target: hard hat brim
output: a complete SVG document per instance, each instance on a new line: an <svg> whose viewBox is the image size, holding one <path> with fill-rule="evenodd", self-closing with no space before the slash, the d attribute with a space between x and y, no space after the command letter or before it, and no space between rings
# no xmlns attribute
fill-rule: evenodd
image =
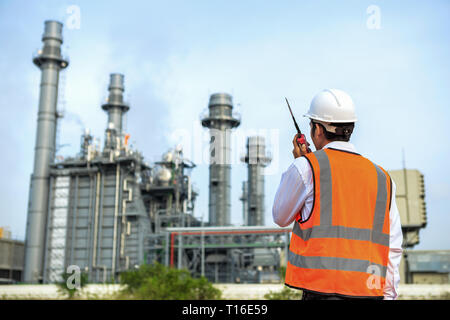
<svg viewBox="0 0 450 320"><path fill-rule="evenodd" d="M357 118L347 119L327 119L313 114L307 113L308 114L304 114L303 116L313 120L315 120L330 123L350 123L357 122Z"/></svg>

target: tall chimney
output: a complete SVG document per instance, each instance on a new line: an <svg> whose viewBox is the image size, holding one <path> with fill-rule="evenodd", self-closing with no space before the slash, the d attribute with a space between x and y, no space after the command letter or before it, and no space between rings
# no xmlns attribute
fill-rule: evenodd
<svg viewBox="0 0 450 320"><path fill-rule="evenodd" d="M210 159L209 208L209 224L212 226L225 226L231 224L231 199L230 195L231 189L231 165L230 161L231 149L231 138L230 140L231 129L239 126L241 120L232 113L233 104L231 95L224 93L217 93L210 96L209 105L209 113L202 120L202 126L206 127L210 129L210 151L211 149Z"/></svg>
<svg viewBox="0 0 450 320"><path fill-rule="evenodd" d="M102 105L102 109L108 113L108 120L106 133L105 146L107 148L114 148L115 142L115 137L120 137L122 134L123 114L129 110L129 106L125 103L123 98L124 88L124 75L116 73L112 73L114 74L110 74L110 83L108 87L109 95L106 103Z"/></svg>
<svg viewBox="0 0 450 320"><path fill-rule="evenodd" d="M43 47L33 59L33 63L41 69L41 81L35 149L34 168L31 179L28 209L25 251L25 262L23 278L25 282L36 283L42 281L46 222L47 222L49 187L49 165L54 162L55 152L57 117L57 104L59 72L68 66L68 61L61 56L62 35L62 23L55 21L45 21L45 30L42 39Z"/></svg>
<svg viewBox="0 0 450 320"><path fill-rule="evenodd" d="M270 155L266 154L265 143L264 137L260 136L250 136L247 141L247 153L242 160L248 164L247 198L247 222L249 226L259 226L265 224L264 217L265 212L264 199L264 181L263 168L272 161Z"/></svg>

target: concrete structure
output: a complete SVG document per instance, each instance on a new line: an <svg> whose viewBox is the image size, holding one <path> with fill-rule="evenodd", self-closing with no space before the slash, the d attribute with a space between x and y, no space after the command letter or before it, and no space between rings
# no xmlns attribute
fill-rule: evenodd
<svg viewBox="0 0 450 320"><path fill-rule="evenodd" d="M242 161L248 164L247 199L247 207L248 205L247 213L248 217L246 222L248 226L265 225L265 206L264 175L263 173L264 167L270 163L271 157L266 152L265 140L264 137L258 136L250 136L247 141L247 152Z"/></svg>
<svg viewBox="0 0 450 320"><path fill-rule="evenodd" d="M24 261L24 242L10 239L9 238L1 237L0 240L0 284L11 283L16 283L21 281L22 277Z"/></svg>
<svg viewBox="0 0 450 320"><path fill-rule="evenodd" d="M208 114L203 115L201 120L202 126L206 127L210 129L210 147L209 200L209 225L214 226L224 226L231 225L231 164L230 160L231 152L231 129L240 125L240 116L232 111L233 107L232 99L231 95L224 93L217 93L210 96L209 104L208 108L209 110Z"/></svg>
<svg viewBox="0 0 450 320"><path fill-rule="evenodd" d="M450 284L450 250L406 250L404 255L403 272L404 282L414 284Z"/></svg>
<svg viewBox="0 0 450 320"><path fill-rule="evenodd" d="M61 56L62 33L62 24L55 21L46 21L44 33L42 39L44 43L43 47L33 59L34 64L42 70L41 78L40 97L39 104L33 175L31 177L27 222L25 249L25 264L24 277L25 281L37 283L42 281L43 263L45 240L45 226L48 209L48 204L50 164L54 162L57 119L57 105L59 74L60 70L67 67L68 61Z"/></svg>
<svg viewBox="0 0 450 320"><path fill-rule="evenodd" d="M4 238L5 239L11 239L11 232L9 227L0 227L0 239Z"/></svg>
<svg viewBox="0 0 450 320"><path fill-rule="evenodd" d="M392 170L388 171L390 176L395 182L397 188L396 191L396 202L400 214L400 218L402 226L403 238L403 246L406 248L411 248L419 243L419 233L420 229L425 228L427 224L427 217L425 195L424 176L417 170L403 168L400 170Z"/></svg>

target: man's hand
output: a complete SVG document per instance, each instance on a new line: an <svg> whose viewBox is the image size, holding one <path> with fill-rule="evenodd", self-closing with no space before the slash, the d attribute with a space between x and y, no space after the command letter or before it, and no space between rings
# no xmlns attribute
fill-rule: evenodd
<svg viewBox="0 0 450 320"><path fill-rule="evenodd" d="M301 148L300 148L296 140L298 139L297 133L294 137L293 142L294 149L292 151L294 158L297 158L307 154L307 145L302 143Z"/></svg>

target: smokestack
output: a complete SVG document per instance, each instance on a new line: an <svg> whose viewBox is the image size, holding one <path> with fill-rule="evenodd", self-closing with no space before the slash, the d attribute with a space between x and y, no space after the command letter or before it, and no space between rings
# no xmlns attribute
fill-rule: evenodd
<svg viewBox="0 0 450 320"><path fill-rule="evenodd" d="M230 176L231 172L230 155L231 153L230 140L231 129L240 125L240 118L232 112L233 105L231 95L224 93L217 93L210 96L209 105L209 113L202 120L202 126L210 129L210 172L209 195L209 224L212 226L225 226L231 224L231 199L230 195L231 189L231 181Z"/></svg>
<svg viewBox="0 0 450 320"><path fill-rule="evenodd" d="M248 166L247 197L248 195L247 203L248 207L247 212L248 226L259 226L265 224L264 217L265 210L264 201L264 181L263 168L269 164L272 158L266 153L265 146L265 141L264 137L258 136L250 136L247 141L247 154L242 160L249 165Z"/></svg>
<svg viewBox="0 0 450 320"><path fill-rule="evenodd" d="M49 187L49 165L54 162L57 119L57 103L59 76L60 70L68 67L68 61L61 56L62 35L62 23L55 21L45 21L45 30L42 39L43 47L33 59L33 63L41 69L41 81L35 149L34 168L31 178L29 201L28 208L25 250L25 256L24 281L34 283L42 281L45 238L45 230L47 218Z"/></svg>
<svg viewBox="0 0 450 320"><path fill-rule="evenodd" d="M110 83L108 88L109 94L107 101L102 107L103 110L107 111L108 115L108 127L112 122L112 126L116 131L117 135L121 135L122 131L122 126L123 114L129 110L129 106L125 103L123 98L124 88L124 75L115 73L110 74Z"/></svg>

